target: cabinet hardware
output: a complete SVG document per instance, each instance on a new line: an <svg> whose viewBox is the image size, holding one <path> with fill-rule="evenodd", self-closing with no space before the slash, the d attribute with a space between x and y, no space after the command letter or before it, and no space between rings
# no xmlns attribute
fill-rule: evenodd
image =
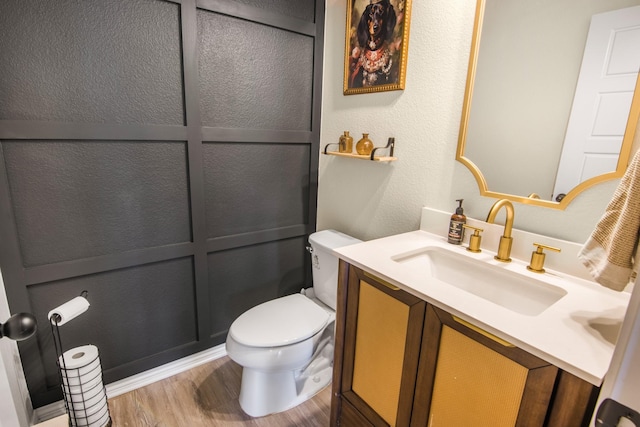
<svg viewBox="0 0 640 427"><path fill-rule="evenodd" d="M453 319L457 322L465 326L470 329L471 329L492 340L506 347L516 347L509 342L494 335L456 316L452 315Z"/></svg>
<svg viewBox="0 0 640 427"><path fill-rule="evenodd" d="M397 291L401 289L400 288L373 275L365 271L364 270L364 275L369 278L386 287L393 291Z"/></svg>

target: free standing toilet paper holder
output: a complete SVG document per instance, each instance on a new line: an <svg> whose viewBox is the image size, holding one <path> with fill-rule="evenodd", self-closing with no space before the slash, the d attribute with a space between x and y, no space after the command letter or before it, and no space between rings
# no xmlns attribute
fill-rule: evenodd
<svg viewBox="0 0 640 427"><path fill-rule="evenodd" d="M62 317L55 312L49 317L57 359L56 360L66 411L69 417L69 426L91 426L110 427L112 423L106 398L106 391L103 384L101 367L98 354L82 367L89 367L97 362L96 366L83 374L91 376L87 379L83 376L84 384L96 383L85 390L80 376L69 376L70 372L75 370L79 373L80 369L68 369L63 350L60 331ZM88 293L85 289L80 296L86 299ZM104 399L98 398L96 403L94 397L104 395ZM91 405L86 405L90 400L94 400ZM95 420L101 424L91 423Z"/></svg>

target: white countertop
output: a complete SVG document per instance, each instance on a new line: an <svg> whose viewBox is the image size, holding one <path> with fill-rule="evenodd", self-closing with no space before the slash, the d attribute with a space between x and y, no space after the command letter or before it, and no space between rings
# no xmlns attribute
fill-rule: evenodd
<svg viewBox="0 0 640 427"><path fill-rule="evenodd" d="M369 241L336 249L334 253L344 260L377 276L438 307L471 323L596 386L600 386L610 364L618 332L623 320L629 300L629 293L612 291L595 283L546 268L547 272L543 274L530 272L525 268L528 263L515 259L507 264L492 259L495 253L485 250L477 254L467 251L466 247L448 244L445 238L425 231L420 230ZM520 314L433 278L416 268L409 267L393 260L393 256L423 248L428 246L437 246L471 258L539 280L543 280L567 291L566 295L538 315L532 316Z"/></svg>

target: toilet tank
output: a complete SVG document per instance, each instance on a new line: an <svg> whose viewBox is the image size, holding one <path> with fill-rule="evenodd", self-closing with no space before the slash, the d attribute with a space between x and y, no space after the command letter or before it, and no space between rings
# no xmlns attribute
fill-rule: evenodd
<svg viewBox="0 0 640 427"><path fill-rule="evenodd" d="M316 297L325 304L335 310L337 301L338 261L337 257L331 253L333 249L362 242L363 241L334 230L324 230L313 233L309 236L309 242L311 246L313 285L314 292Z"/></svg>

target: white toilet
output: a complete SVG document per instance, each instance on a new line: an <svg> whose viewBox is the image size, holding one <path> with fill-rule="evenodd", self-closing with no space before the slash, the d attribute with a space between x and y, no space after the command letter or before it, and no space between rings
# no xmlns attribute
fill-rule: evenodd
<svg viewBox="0 0 640 427"><path fill-rule="evenodd" d="M361 242L362 241L333 230L323 230L310 235L309 239L313 270L313 288L305 289L299 294L290 295L260 304L239 316L231 325L226 342L226 349L229 357L243 367L241 387L239 401L242 408L248 415L258 417L287 410L309 399L331 382L332 374L335 310L336 305L338 260L331 252L332 249Z"/></svg>

